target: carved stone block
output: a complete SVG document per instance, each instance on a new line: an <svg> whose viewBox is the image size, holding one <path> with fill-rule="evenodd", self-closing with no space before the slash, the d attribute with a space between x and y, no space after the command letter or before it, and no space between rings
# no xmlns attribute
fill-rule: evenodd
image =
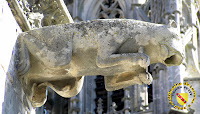
<svg viewBox="0 0 200 114"><path fill-rule="evenodd" d="M64 97L72 97L79 93L82 87L84 76L101 75L105 76L105 83L106 89L110 91L120 89L135 84L151 84L152 78L146 69L151 63L162 63L169 66L172 65L177 65L181 64L183 57L181 44L183 43L176 32L176 28L173 28L173 22L168 26L127 19L107 19L105 20L97 20L85 22L74 23L45 27L25 32L19 35L17 43L18 55L16 55L16 66L18 70L18 75L25 92L34 107L38 107L44 104L46 97L46 87L48 86L60 95Z"/></svg>

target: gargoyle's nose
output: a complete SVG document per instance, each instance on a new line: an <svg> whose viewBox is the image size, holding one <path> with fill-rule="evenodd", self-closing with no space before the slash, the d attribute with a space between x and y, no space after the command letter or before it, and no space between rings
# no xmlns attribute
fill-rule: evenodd
<svg viewBox="0 0 200 114"><path fill-rule="evenodd" d="M167 66L171 66L180 65L182 63L183 57L180 53L177 52L177 53L172 54L164 60L164 62Z"/></svg>

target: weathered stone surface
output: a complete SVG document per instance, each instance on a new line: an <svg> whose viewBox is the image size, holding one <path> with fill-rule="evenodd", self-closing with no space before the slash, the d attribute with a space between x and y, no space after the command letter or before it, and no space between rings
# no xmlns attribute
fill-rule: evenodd
<svg viewBox="0 0 200 114"><path fill-rule="evenodd" d="M46 86L50 87L59 94L64 97L71 97L77 94L81 89L83 82L84 75L101 75L105 76L105 83L106 89L110 91L115 90L135 84L151 84L152 78L146 69L151 63L162 63L168 65L179 65L182 61L182 53L181 40L176 32L176 29L172 21L169 26L144 22L140 21L124 19L112 19L110 20L99 20L84 22L54 26L51 26L33 30L20 34L18 38L16 61L19 78L30 101L32 102L33 106L41 106L44 102L46 98Z"/></svg>
<svg viewBox="0 0 200 114"><path fill-rule="evenodd" d="M59 24L72 23L73 21L63 1L64 0L7 0L9 5L16 20L22 30L23 31L27 31L35 28L39 28L44 26L55 25Z"/></svg>
<svg viewBox="0 0 200 114"><path fill-rule="evenodd" d="M22 31L21 30L20 28L17 24L14 18L6 0L0 0L0 29L1 33L0 44L0 114L29 114L33 112L35 112L34 111L31 106L23 91L15 72L16 70L14 64L14 59L13 57L14 53L13 48L17 39L18 34Z"/></svg>

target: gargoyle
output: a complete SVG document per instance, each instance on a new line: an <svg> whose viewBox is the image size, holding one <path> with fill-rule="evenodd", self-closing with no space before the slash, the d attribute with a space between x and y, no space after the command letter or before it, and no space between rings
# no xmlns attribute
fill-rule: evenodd
<svg viewBox="0 0 200 114"><path fill-rule="evenodd" d="M181 64L183 56L182 53L181 40L173 27L171 22L171 27L164 25L145 22L128 19L110 19L106 20L98 20L66 24L46 27L25 32L20 34L17 41L17 48L16 63L19 79L23 86L24 91L34 107L38 107L44 104L46 97L46 87L48 86L60 95L64 97L72 97L79 93L83 84L84 76L103 75L105 80L105 86L108 91L116 90L135 84L143 84L141 83L149 84L152 82L152 78L146 69L151 63L162 63L168 66Z"/></svg>

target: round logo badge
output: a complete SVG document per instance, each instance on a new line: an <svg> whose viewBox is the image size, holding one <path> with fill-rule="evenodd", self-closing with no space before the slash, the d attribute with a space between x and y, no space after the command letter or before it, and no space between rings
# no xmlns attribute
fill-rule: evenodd
<svg viewBox="0 0 200 114"><path fill-rule="evenodd" d="M195 91L193 87L186 82L185 83L181 84L183 83L177 83L173 85L175 86L171 86L173 87L169 90L168 95L169 104L173 106L174 108L179 110L180 108L180 110L187 109L189 107L191 107L191 105L194 101L196 99L195 96Z"/></svg>

